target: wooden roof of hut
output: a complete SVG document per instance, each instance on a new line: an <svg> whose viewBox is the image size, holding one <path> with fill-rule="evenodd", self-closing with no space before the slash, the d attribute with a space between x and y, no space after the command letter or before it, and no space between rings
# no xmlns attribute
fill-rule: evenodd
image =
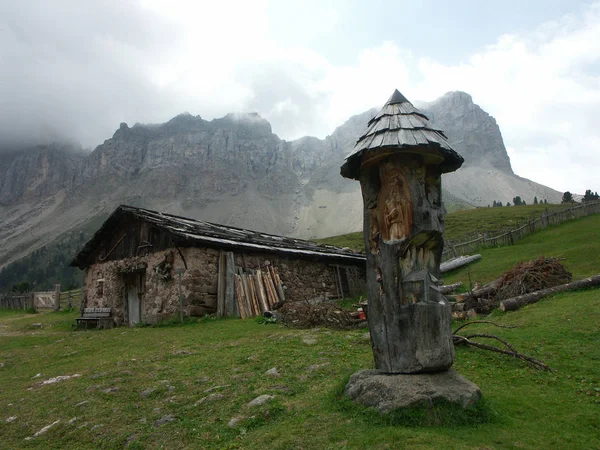
<svg viewBox="0 0 600 450"><path fill-rule="evenodd" d="M420 154L426 158L426 162L440 165L442 173L454 171L460 167L465 160L450 146L443 131L435 128L429 124L429 119L415 107L396 89L392 95L377 115L370 120L366 132L360 137L355 145L353 152L349 154L341 168L342 177L358 179L361 166L366 161L372 161L371 157L378 159L397 152L404 153Z"/></svg>
<svg viewBox="0 0 600 450"><path fill-rule="evenodd" d="M95 262L91 257L103 241L114 235L124 220L142 220L166 232L172 245L184 247L197 247L202 246L240 251L250 253L274 253L295 257L326 260L337 263L355 265L363 265L365 260L365 255L346 248L339 248L334 246L298 239L212 223L125 205L120 205L111 215L75 257L70 265L84 269Z"/></svg>

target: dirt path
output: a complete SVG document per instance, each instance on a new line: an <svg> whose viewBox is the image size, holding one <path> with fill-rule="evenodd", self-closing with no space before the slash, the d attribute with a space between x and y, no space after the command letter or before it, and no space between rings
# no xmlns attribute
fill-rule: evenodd
<svg viewBox="0 0 600 450"><path fill-rule="evenodd" d="M32 317L32 314L23 313L21 314L17 314L4 317L0 317L0 337L11 336L23 336L30 333L26 331L16 331L11 329L11 323L20 320ZM46 312L47 311L41 311L34 317L41 319Z"/></svg>

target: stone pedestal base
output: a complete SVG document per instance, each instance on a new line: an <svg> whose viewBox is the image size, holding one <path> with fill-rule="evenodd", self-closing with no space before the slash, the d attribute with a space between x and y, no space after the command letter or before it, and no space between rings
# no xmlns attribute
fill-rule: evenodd
<svg viewBox="0 0 600 450"><path fill-rule="evenodd" d="M382 413L386 413L401 408L432 405L435 401L443 400L465 408L475 405L481 397L481 392L478 386L459 374L453 368L445 371L434 373L410 374L384 374L376 370L363 370L353 374L345 388L345 394L353 400L366 406L373 407Z"/></svg>

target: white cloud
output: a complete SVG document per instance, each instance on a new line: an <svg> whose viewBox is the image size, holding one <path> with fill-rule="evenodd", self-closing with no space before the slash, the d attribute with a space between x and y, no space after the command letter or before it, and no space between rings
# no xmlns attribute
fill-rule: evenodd
<svg viewBox="0 0 600 450"><path fill-rule="evenodd" d="M582 192L587 188L597 189L595 172L600 169L597 119L600 115L600 4L591 5L582 13L546 23L527 33L500 36L495 44L485 48L460 64L448 65L420 56L417 49L408 50L389 40L371 48L356 49L356 59L341 65L326 59L319 47L307 48L287 43L270 33L277 18L271 16L274 3L268 0L190 1L141 0L135 3L112 0L92 2L34 0L27 10L14 3L0 5L0 135L42 134L50 130L95 145L111 135L120 122L161 122L185 110L209 119L231 112L257 111L271 121L274 132L287 139L309 134L323 137L349 117L384 102L396 87L410 99L429 101L450 90L463 90L499 121L516 173L559 189ZM312 3L297 14L305 18L314 16L314 21L305 25L310 32L329 26L339 26L349 12L341 9L344 3L329 2L320 16L311 11L321 3Z"/></svg>
<svg viewBox="0 0 600 450"><path fill-rule="evenodd" d="M581 17L567 16L558 21L544 24L527 34L501 36L496 44L473 56L465 63L455 66L444 65L425 59L419 60L419 69L423 77L418 89L419 97L429 101L449 90L463 90L472 94L474 100L497 119L507 145L514 149L510 155L515 171L521 175L563 191L568 190L580 192L597 184L596 170L600 170L598 132L598 119L600 112L600 4L594 4Z"/></svg>

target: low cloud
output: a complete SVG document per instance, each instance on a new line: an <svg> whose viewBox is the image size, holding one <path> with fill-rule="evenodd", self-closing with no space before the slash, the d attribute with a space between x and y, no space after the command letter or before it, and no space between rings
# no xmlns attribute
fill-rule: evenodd
<svg viewBox="0 0 600 450"><path fill-rule="evenodd" d="M329 61L318 49L287 46L269 35L269 3L265 1L198 2L145 0L130 2L107 0L94 2L29 0L27 9L19 2L2 2L0 11L0 145L71 138L90 148L110 137L120 122L163 122L185 110L209 120L233 112L256 111L271 122L274 131L287 140L305 135L326 136L350 116L383 103L396 87L412 100L430 101L450 90L463 90L499 121L516 173L559 189L582 192L587 188L598 190L592 168L599 169L596 119L600 114L600 4L593 4L581 13L543 24L527 33L500 36L495 44L485 48L458 65L441 64L388 40L373 48L357 49L355 60L342 64ZM327 13L337 17L335 8Z"/></svg>

